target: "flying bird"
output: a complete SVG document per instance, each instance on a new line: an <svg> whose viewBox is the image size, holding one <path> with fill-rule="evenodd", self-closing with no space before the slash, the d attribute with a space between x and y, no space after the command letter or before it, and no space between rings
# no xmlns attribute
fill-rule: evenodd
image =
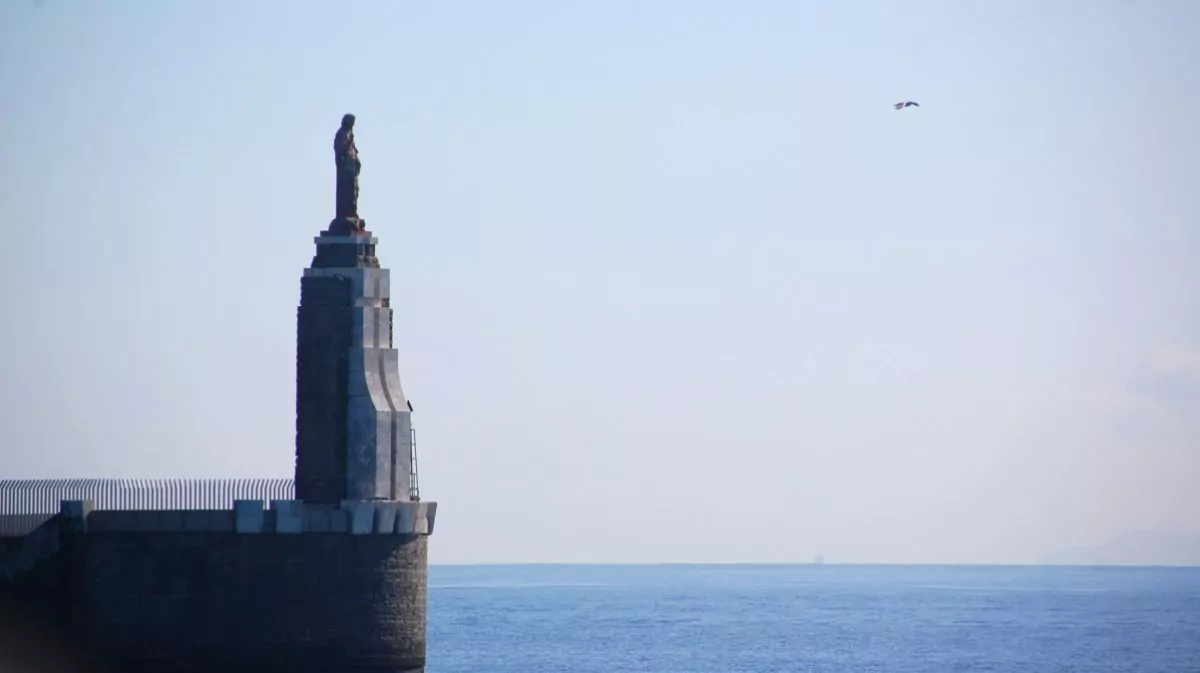
<svg viewBox="0 0 1200 673"><path fill-rule="evenodd" d="M902 101L894 104L894 110L900 110L906 107L913 106L919 107L919 104L913 101Z"/></svg>

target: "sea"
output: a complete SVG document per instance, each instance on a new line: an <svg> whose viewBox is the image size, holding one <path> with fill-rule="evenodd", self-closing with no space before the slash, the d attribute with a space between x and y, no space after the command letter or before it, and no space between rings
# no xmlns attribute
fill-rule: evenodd
<svg viewBox="0 0 1200 673"><path fill-rule="evenodd" d="M427 673L963 673L1200 673L1200 568L911 566L811 565L497 566L430 566Z"/></svg>

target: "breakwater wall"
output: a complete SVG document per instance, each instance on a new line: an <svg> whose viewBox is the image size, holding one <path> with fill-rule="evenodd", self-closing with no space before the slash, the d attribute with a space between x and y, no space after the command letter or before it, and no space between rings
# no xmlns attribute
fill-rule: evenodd
<svg viewBox="0 0 1200 673"><path fill-rule="evenodd" d="M63 501L60 512L21 538L10 538L0 559L0 597L56 631L56 636L119 673L206 671L305 673L424 671L427 592L427 539L434 526L436 502L345 501L339 505L313 505L294 500L238 500L231 509L153 510L95 510L89 501Z"/></svg>

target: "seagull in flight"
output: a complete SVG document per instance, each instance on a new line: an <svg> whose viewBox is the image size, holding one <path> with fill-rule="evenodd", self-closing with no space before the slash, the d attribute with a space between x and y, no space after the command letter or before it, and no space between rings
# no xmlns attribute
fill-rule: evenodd
<svg viewBox="0 0 1200 673"><path fill-rule="evenodd" d="M919 107L919 103L912 101L902 101L894 104L894 110L900 110L906 107L913 106Z"/></svg>

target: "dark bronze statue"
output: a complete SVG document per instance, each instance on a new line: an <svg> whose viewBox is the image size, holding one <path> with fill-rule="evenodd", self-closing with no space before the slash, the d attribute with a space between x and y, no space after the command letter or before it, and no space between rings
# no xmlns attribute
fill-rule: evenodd
<svg viewBox="0 0 1200 673"><path fill-rule="evenodd" d="M341 125L334 138L334 149L337 172L336 193L336 218L355 222L359 219L357 209L359 187L358 179L361 169L361 163L355 143L353 129L356 117L352 114L344 114Z"/></svg>

